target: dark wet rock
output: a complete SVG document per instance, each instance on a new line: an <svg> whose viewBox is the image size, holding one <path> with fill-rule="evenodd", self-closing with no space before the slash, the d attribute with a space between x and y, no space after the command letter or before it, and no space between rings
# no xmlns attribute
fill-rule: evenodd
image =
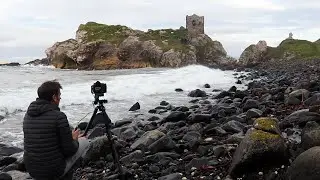
<svg viewBox="0 0 320 180"><path fill-rule="evenodd" d="M11 164L7 166L1 171L6 172L13 171L14 170L18 170L18 164Z"/></svg>
<svg viewBox="0 0 320 180"><path fill-rule="evenodd" d="M91 142L87 151L83 158L83 160L85 164L91 161L96 161L100 159L100 157L104 157L108 154L111 153L111 148L110 143L107 137L108 136L103 136L97 138L92 141Z"/></svg>
<svg viewBox="0 0 320 180"><path fill-rule="evenodd" d="M209 88L212 87L208 84L205 84L204 87L205 88Z"/></svg>
<svg viewBox="0 0 320 180"><path fill-rule="evenodd" d="M318 146L309 149L298 156L292 163L288 170L288 179L293 180L313 180L320 179L320 174L317 172L320 172L320 165L319 167L320 161L320 147Z"/></svg>
<svg viewBox="0 0 320 180"><path fill-rule="evenodd" d="M232 115L234 116L227 117L227 121L234 121L232 120L237 121L241 123L246 123L247 122L246 119L238 115Z"/></svg>
<svg viewBox="0 0 320 180"><path fill-rule="evenodd" d="M157 110L156 109L152 109L148 111L148 113L153 114L157 113Z"/></svg>
<svg viewBox="0 0 320 180"><path fill-rule="evenodd" d="M188 102L192 103L196 103L200 101L199 99L194 99Z"/></svg>
<svg viewBox="0 0 320 180"><path fill-rule="evenodd" d="M280 127L283 128L288 127L292 125L298 125L303 127L307 122L312 121L319 122L320 120L320 114L313 112L309 112L309 109L303 109L294 112L288 116L284 118L284 120L280 122Z"/></svg>
<svg viewBox="0 0 320 180"><path fill-rule="evenodd" d="M228 137L225 141L225 143L232 144L240 144L244 138L245 136L243 132L239 132L241 133L234 134Z"/></svg>
<svg viewBox="0 0 320 180"><path fill-rule="evenodd" d="M176 88L175 91L177 92L181 92L184 91L180 88Z"/></svg>
<svg viewBox="0 0 320 180"><path fill-rule="evenodd" d="M212 92L219 92L223 90L217 89L213 89Z"/></svg>
<svg viewBox="0 0 320 180"><path fill-rule="evenodd" d="M160 177L159 178L158 180L181 180L182 179L182 175L181 177L180 173L175 173L171 174Z"/></svg>
<svg viewBox="0 0 320 180"><path fill-rule="evenodd" d="M193 97L206 97L207 96L206 92L199 89L198 89L191 91L188 95L188 96Z"/></svg>
<svg viewBox="0 0 320 180"><path fill-rule="evenodd" d="M175 148L176 145L174 141L168 136L166 135L162 137L150 145L148 148L149 149L151 153L156 153L162 151L169 151Z"/></svg>
<svg viewBox="0 0 320 180"><path fill-rule="evenodd" d="M124 125L131 124L133 121L133 119L125 118L121 120L115 122L115 127L119 127Z"/></svg>
<svg viewBox="0 0 320 180"><path fill-rule="evenodd" d="M121 162L128 165L129 164L133 163L134 162L143 162L144 160L144 155L143 151L139 150L137 150L133 152L126 156L121 158L120 161Z"/></svg>
<svg viewBox="0 0 320 180"><path fill-rule="evenodd" d="M13 157L0 157L0 167L9 165L17 161L17 158Z"/></svg>
<svg viewBox="0 0 320 180"><path fill-rule="evenodd" d="M241 142L233 156L233 160L229 172L233 176L241 176L242 174L258 170L261 168L274 167L281 165L288 162L287 146L284 139L281 135L260 130L254 129L250 129L246 134L245 138ZM265 118L263 124L265 124L264 128L268 130L268 127L273 128L274 120L270 120L267 118Z"/></svg>
<svg viewBox="0 0 320 180"><path fill-rule="evenodd" d="M170 158L171 160L179 158L180 156L179 154L172 152L159 152L153 155L150 155L146 157L146 160L150 162L158 162L163 159Z"/></svg>
<svg viewBox="0 0 320 180"><path fill-rule="evenodd" d="M202 123L200 122L210 123L211 121L211 115L205 114L191 114L188 118L188 122L195 123Z"/></svg>
<svg viewBox="0 0 320 180"><path fill-rule="evenodd" d="M160 119L160 118L156 116L153 116L149 118L148 121L156 121Z"/></svg>
<svg viewBox="0 0 320 180"><path fill-rule="evenodd" d="M135 111L140 109L140 105L139 102L135 103L129 110L130 111Z"/></svg>
<svg viewBox="0 0 320 180"><path fill-rule="evenodd" d="M23 150L17 147L7 146L9 145L3 144L0 143L0 156L8 156L18 153L22 152Z"/></svg>
<svg viewBox="0 0 320 180"><path fill-rule="evenodd" d="M188 170L192 168L193 167L198 168L196 169L200 169L201 167L209 164L209 159L207 158L195 158L191 160L186 166L186 167Z"/></svg>
<svg viewBox="0 0 320 180"><path fill-rule="evenodd" d="M225 146L223 145L217 145L219 146L214 146L212 149L213 154L214 152L214 156L218 157L225 156L223 155L227 154L227 150Z"/></svg>
<svg viewBox="0 0 320 180"><path fill-rule="evenodd" d="M222 136L227 134L227 133L223 128L219 126L215 123L210 123L212 124L207 125L204 129L203 133L207 135L219 135L217 136L221 135Z"/></svg>
<svg viewBox="0 0 320 180"><path fill-rule="evenodd" d="M242 81L241 80L237 80L236 83L237 84L242 84Z"/></svg>
<svg viewBox="0 0 320 180"><path fill-rule="evenodd" d="M155 108L156 110L167 109L167 108L163 106L159 106Z"/></svg>
<svg viewBox="0 0 320 180"><path fill-rule="evenodd" d="M166 135L158 130L154 130L145 133L137 140L131 145L131 149L146 149L150 145L159 139L163 136Z"/></svg>
<svg viewBox="0 0 320 180"><path fill-rule="evenodd" d="M236 92L237 90L238 89L234 86L233 86L227 91L232 92Z"/></svg>
<svg viewBox="0 0 320 180"><path fill-rule="evenodd" d="M304 89L300 89L296 90L290 93L289 96L290 97L294 97L300 100L305 100L309 97L310 93L308 90Z"/></svg>
<svg viewBox="0 0 320 180"><path fill-rule="evenodd" d="M232 93L227 91L222 91L222 92L213 98L218 99L220 99L228 96L231 97L232 95Z"/></svg>
<svg viewBox="0 0 320 180"><path fill-rule="evenodd" d="M247 93L243 91L237 90L234 95L234 98L238 98L242 99L246 97L248 94Z"/></svg>
<svg viewBox="0 0 320 180"><path fill-rule="evenodd" d="M263 112L261 110L257 109L252 108L254 109L249 109L246 114L246 118L249 119L253 118L257 118L261 116L262 116Z"/></svg>
<svg viewBox="0 0 320 180"><path fill-rule="evenodd" d="M161 101L160 104L162 106L168 106L170 104L166 101Z"/></svg>
<svg viewBox="0 0 320 180"><path fill-rule="evenodd" d="M0 180L12 180L12 177L7 173L0 173Z"/></svg>
<svg viewBox="0 0 320 180"><path fill-rule="evenodd" d="M182 139L187 143L190 149L192 149L197 145L200 143L201 139L201 134L199 132L195 131L190 131L192 132L186 132L188 133L184 135Z"/></svg>
<svg viewBox="0 0 320 180"><path fill-rule="evenodd" d="M163 122L177 122L181 120L183 120L187 117L185 113L181 112L172 112L172 113L168 115L168 116L163 119Z"/></svg>
<svg viewBox="0 0 320 180"><path fill-rule="evenodd" d="M245 126L241 123L237 121L231 120L233 121L230 121L226 123L223 126L222 124L222 129L223 129L228 132L234 133L238 133L243 131L243 129Z"/></svg>
<svg viewBox="0 0 320 180"><path fill-rule="evenodd" d="M313 121L311 121L307 123L302 132L301 139L301 145L304 150L306 150L313 147L318 146L320 146L320 128L319 124Z"/></svg>
<svg viewBox="0 0 320 180"><path fill-rule="evenodd" d="M197 131L201 133L203 130L203 125L200 123L194 123L196 124L191 124L193 125L189 126L188 131Z"/></svg>
<svg viewBox="0 0 320 180"><path fill-rule="evenodd" d="M246 101L243 107L244 112L245 111L249 111L248 110L253 108L258 109L259 109L259 105L260 103L256 100L255 100L250 99Z"/></svg>
<svg viewBox="0 0 320 180"><path fill-rule="evenodd" d="M177 107L176 111L177 110L178 111L185 112L189 111L189 108L185 106L180 106L182 107Z"/></svg>
<svg viewBox="0 0 320 180"><path fill-rule="evenodd" d="M320 93L316 93L314 94L310 97L311 98L306 99L304 103L308 106L319 105L320 105Z"/></svg>

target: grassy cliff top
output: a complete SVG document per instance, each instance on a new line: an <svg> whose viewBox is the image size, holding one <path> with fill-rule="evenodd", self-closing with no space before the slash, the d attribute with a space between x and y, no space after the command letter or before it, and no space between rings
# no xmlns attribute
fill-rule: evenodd
<svg viewBox="0 0 320 180"><path fill-rule="evenodd" d="M88 23L80 25L77 31L86 31L87 33L84 40L86 41L84 42L90 42L98 40L106 40L112 43L118 44L124 40L127 36L127 35L123 32L131 30L128 27L120 25L109 25L101 24L94 22L88 22Z"/></svg>
<svg viewBox="0 0 320 180"><path fill-rule="evenodd" d="M281 58L287 53L291 54L295 54L295 57L300 58L309 58L320 57L320 44L315 42L311 42L306 40L288 39L286 39L280 43L278 47L269 47L268 50L268 55L273 58Z"/></svg>
<svg viewBox="0 0 320 180"><path fill-rule="evenodd" d="M143 41L152 40L165 51L170 49L181 50L185 50L189 47L184 43L187 38L187 30L183 28L177 29L168 29L150 30L147 32L137 31L125 26L119 25L111 25L101 24L94 22L88 22L88 23L80 25L77 31L86 31L87 33L84 39L84 42L90 42L98 40L105 40L113 44L119 45L120 43L130 35L134 35L139 37L139 39Z"/></svg>

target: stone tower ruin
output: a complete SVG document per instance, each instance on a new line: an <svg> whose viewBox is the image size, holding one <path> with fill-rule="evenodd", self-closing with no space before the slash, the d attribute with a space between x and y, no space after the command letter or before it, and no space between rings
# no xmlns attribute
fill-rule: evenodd
<svg viewBox="0 0 320 180"><path fill-rule="evenodd" d="M201 34L204 34L204 16L199 16L195 14L191 15L193 16L186 16L186 28L188 32L188 36L192 38L192 37L196 37Z"/></svg>

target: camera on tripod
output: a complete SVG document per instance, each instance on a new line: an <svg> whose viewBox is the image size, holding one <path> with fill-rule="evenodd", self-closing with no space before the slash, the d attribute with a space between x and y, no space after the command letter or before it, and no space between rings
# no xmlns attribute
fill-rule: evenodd
<svg viewBox="0 0 320 180"><path fill-rule="evenodd" d="M96 95L97 96L104 96L104 93L108 92L107 91L107 85L104 83L100 83L102 82L98 81L94 83L91 87L91 93Z"/></svg>

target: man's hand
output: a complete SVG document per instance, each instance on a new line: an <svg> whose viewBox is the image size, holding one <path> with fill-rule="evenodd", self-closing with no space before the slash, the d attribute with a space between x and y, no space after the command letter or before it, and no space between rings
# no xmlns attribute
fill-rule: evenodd
<svg viewBox="0 0 320 180"><path fill-rule="evenodd" d="M72 136L74 140L78 140L78 139L80 135L80 131L77 129L78 130L73 130L72 132Z"/></svg>

